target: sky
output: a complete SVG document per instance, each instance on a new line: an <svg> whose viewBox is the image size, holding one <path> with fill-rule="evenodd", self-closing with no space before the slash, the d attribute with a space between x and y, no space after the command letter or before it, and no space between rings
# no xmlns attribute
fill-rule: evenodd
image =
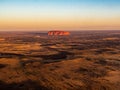
<svg viewBox="0 0 120 90"><path fill-rule="evenodd" d="M21 30L25 31L32 30L78 30L120 30L120 0L0 0L0 31L9 30Z"/></svg>

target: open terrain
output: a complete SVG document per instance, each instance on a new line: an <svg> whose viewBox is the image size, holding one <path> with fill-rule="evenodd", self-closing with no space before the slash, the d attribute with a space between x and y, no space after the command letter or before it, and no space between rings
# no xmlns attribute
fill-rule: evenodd
<svg viewBox="0 0 120 90"><path fill-rule="evenodd" d="M47 33L43 32L0 32L0 90L55 90L120 90L120 31L82 31L76 32L78 31L74 32L71 32L71 36L48 36Z"/></svg>

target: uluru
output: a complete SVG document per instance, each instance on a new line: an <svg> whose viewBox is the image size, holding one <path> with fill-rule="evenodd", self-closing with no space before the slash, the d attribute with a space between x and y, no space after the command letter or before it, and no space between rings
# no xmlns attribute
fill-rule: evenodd
<svg viewBox="0 0 120 90"><path fill-rule="evenodd" d="M66 36L70 35L70 32L66 31L49 31L48 34L49 36L53 35L54 36Z"/></svg>

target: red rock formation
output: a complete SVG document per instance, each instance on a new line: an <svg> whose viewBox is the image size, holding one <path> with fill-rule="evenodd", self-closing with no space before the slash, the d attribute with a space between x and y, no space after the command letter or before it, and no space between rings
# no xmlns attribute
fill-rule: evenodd
<svg viewBox="0 0 120 90"><path fill-rule="evenodd" d="M61 36L66 36L70 35L70 32L64 31L50 31L49 30L48 35Z"/></svg>

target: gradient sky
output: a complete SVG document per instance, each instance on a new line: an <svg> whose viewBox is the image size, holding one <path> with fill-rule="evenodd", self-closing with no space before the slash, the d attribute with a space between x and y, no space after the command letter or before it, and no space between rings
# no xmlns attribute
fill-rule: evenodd
<svg viewBox="0 0 120 90"><path fill-rule="evenodd" d="M7 30L51 30L55 29L62 30L120 30L120 0L0 0L0 31Z"/></svg>

